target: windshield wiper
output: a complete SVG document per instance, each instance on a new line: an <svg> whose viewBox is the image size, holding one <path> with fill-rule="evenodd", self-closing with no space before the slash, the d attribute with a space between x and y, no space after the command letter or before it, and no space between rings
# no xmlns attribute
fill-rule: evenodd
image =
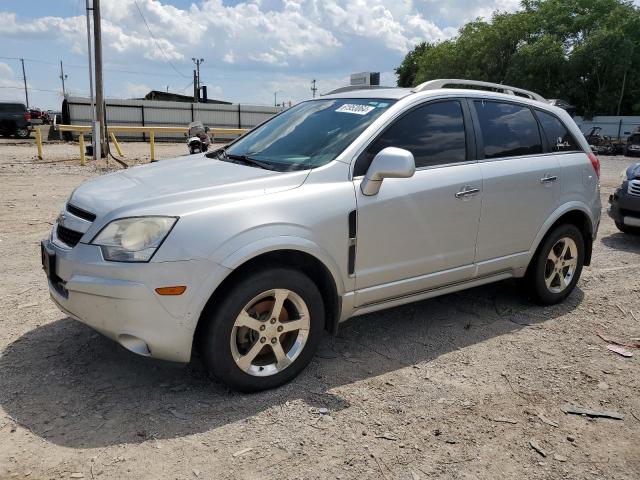
<svg viewBox="0 0 640 480"><path fill-rule="evenodd" d="M258 160L246 155L239 155L229 154L224 151L224 157L233 160L238 161L251 166L256 166L263 169L270 170L275 170L274 165L268 162Z"/></svg>

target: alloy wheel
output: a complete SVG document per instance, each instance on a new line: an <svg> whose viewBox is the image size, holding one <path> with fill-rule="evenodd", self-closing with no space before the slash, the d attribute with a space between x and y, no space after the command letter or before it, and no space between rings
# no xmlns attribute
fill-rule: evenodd
<svg viewBox="0 0 640 480"><path fill-rule="evenodd" d="M553 245L548 254L545 266L544 277L545 283L548 290L553 293L562 293L571 283L575 274L578 262L578 249L575 241L569 237L562 237Z"/></svg>
<svg viewBox="0 0 640 480"><path fill-rule="evenodd" d="M259 294L246 304L235 320L231 333L230 344L233 358L237 366L246 373L255 376L268 376L277 374L293 363L303 350L308 338L310 326L310 316L307 306L300 296L291 290L283 289L273 289Z"/></svg>

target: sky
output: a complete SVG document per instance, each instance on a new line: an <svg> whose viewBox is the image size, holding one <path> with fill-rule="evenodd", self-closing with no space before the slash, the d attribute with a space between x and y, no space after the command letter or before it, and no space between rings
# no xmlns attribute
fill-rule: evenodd
<svg viewBox="0 0 640 480"><path fill-rule="evenodd" d="M451 38L464 23L478 17L489 18L493 11L516 11L520 0L156 0L101 0L105 93L108 98L133 98L142 96L152 89L192 95L193 57L205 59L201 69L201 83L207 85L210 97L236 102L274 105L274 92L278 102L297 102L311 97L311 80L316 79L319 94L348 84L351 72L380 71L383 85L395 85L394 69L413 46L422 41L436 41ZM0 100L25 100L20 57L24 60L31 107L59 110L62 98L60 60L64 66L66 90L68 94L87 96L89 91L85 8L85 0L0 0Z"/></svg>

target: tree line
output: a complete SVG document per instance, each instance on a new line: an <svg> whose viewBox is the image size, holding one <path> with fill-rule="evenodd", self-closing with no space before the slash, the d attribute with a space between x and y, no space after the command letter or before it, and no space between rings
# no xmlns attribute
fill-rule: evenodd
<svg viewBox="0 0 640 480"><path fill-rule="evenodd" d="M410 87L435 78L455 78L479 80L510 85L534 91L547 98L564 99L576 107L577 113L590 117L596 115L640 115L640 9L630 1L616 0L525 0L521 2L522 9L515 13L495 13L490 21L475 20L461 27L456 38L434 43L422 42L410 51L396 70L398 86Z"/></svg>

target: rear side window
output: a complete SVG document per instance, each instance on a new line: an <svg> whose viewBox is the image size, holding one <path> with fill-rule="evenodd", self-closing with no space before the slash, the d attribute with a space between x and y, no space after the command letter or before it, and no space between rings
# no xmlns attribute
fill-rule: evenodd
<svg viewBox="0 0 640 480"><path fill-rule="evenodd" d="M484 159L490 159L495 158L538 154L542 153L542 144L538 124L531 111L528 107L507 103L480 100L474 102L479 121L484 148Z"/></svg>
<svg viewBox="0 0 640 480"><path fill-rule="evenodd" d="M21 113L26 111L26 107L24 105L20 104L0 103L0 111L5 112L19 112Z"/></svg>
<svg viewBox="0 0 640 480"><path fill-rule="evenodd" d="M411 111L397 120L374 142L358 160L354 173L355 176L365 174L367 169L373 158L378 152L387 147L396 147L406 149L414 155L415 163L417 168L434 166L452 163L462 162L466 160L466 143L463 111L459 101L443 101L420 106Z"/></svg>
<svg viewBox="0 0 640 480"><path fill-rule="evenodd" d="M536 109L536 112L548 141L552 152L564 152L581 150L574 138L565 126L559 119L552 115Z"/></svg>

